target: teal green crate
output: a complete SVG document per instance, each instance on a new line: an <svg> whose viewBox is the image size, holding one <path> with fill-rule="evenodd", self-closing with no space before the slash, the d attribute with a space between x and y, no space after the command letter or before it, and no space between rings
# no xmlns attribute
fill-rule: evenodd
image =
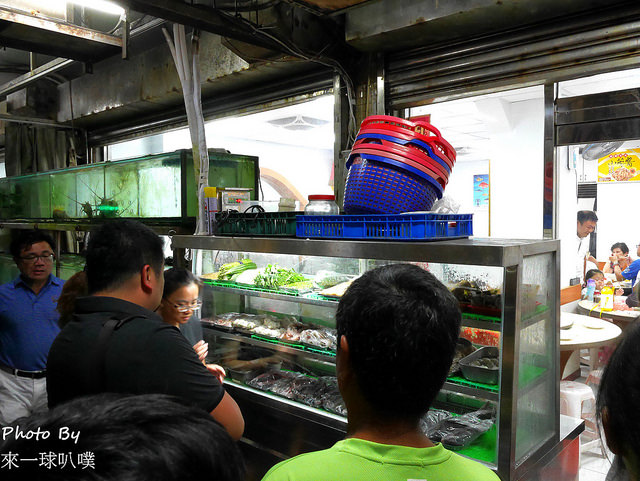
<svg viewBox="0 0 640 481"><path fill-rule="evenodd" d="M222 212L216 214L216 222L215 235L231 236L296 237L296 216L301 215L303 212L262 212L250 213Z"/></svg>

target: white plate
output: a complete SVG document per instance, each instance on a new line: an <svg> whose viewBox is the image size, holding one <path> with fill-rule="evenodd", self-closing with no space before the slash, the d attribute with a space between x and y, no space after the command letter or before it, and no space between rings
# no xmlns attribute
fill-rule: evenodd
<svg viewBox="0 0 640 481"><path fill-rule="evenodd" d="M569 329L573 326L574 322L574 320L570 318L568 318L561 316L560 323L560 329Z"/></svg>

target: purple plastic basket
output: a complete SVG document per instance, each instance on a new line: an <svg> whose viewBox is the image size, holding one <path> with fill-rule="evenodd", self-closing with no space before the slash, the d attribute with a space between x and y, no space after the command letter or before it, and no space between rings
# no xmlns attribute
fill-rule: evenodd
<svg viewBox="0 0 640 481"><path fill-rule="evenodd" d="M363 154L359 160L351 161L345 187L344 206L346 214L393 214L405 212L429 210L435 201L442 196L442 190L435 187L436 182L411 172L412 168L399 167L399 163L388 161L373 160Z"/></svg>

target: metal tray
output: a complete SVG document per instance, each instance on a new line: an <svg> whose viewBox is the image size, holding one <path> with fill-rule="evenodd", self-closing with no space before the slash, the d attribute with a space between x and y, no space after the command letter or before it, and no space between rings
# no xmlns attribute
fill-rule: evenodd
<svg viewBox="0 0 640 481"><path fill-rule="evenodd" d="M495 347L483 347L463 358L459 362L462 373L465 378L471 381L487 384L498 384L499 380L500 370L499 368L493 368L480 367L469 365L473 361L483 357L499 358L499 349Z"/></svg>

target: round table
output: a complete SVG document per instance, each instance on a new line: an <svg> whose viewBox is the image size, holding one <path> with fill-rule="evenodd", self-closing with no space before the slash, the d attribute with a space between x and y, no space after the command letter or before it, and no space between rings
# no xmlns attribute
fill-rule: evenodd
<svg viewBox="0 0 640 481"><path fill-rule="evenodd" d="M596 356L592 359L597 362L597 349L604 346L615 344L616 340L620 335L622 331L618 326L609 321L584 315L565 312L561 312L561 327L565 325L571 325L570 329L560 329L560 361L561 375L573 351L584 349L591 349L590 356ZM596 368L597 364L591 367Z"/></svg>
<svg viewBox="0 0 640 481"><path fill-rule="evenodd" d="M632 310L625 310L601 311L597 303L587 300L582 300L578 302L578 313L597 318L604 318L611 319L618 326L623 328L640 317L640 311Z"/></svg>

